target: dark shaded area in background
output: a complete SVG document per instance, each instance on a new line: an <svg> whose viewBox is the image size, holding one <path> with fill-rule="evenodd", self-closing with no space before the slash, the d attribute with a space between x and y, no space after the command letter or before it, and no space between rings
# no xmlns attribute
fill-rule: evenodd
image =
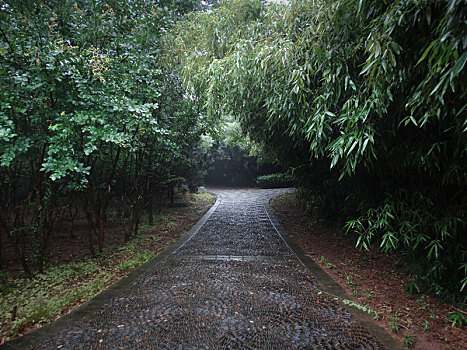
<svg viewBox="0 0 467 350"><path fill-rule="evenodd" d="M229 146L225 145L215 145L210 152L211 162L204 180L207 185L230 186L256 186L256 181L258 176L284 171L283 167L270 163L263 163L255 156L250 156L247 151L237 145Z"/></svg>

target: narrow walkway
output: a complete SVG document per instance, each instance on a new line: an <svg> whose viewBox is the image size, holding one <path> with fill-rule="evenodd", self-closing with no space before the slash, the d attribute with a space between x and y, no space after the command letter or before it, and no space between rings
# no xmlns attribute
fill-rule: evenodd
<svg viewBox="0 0 467 350"><path fill-rule="evenodd" d="M380 349L385 348L344 307L319 293L315 278L297 259L270 221L265 205L270 198L285 190L214 190L219 198L215 209L191 239L156 264L124 289L93 312L90 317L77 317L65 328L33 345L31 349Z"/></svg>

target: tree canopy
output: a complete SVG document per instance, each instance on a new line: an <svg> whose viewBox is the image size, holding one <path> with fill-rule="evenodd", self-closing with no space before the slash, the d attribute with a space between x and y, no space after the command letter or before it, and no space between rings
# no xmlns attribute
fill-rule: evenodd
<svg viewBox="0 0 467 350"><path fill-rule="evenodd" d="M73 202L80 202L90 225L88 238L90 251L94 254L93 235L97 231L98 249L102 251L107 208L111 202L129 217L126 239L136 232L143 210L150 207L161 189L183 180L194 186L198 180L195 156L206 125L200 117L195 102L187 96L176 70L164 64L162 48L163 38L181 15L199 5L196 1L160 2L151 0L102 2L97 0L63 1L24 0L2 2L0 16L0 77L2 88L0 92L0 128L1 228L12 244L26 272L30 273L29 262L39 259L40 266L45 256L58 209ZM33 259L25 252L31 243L34 248Z"/></svg>
<svg viewBox="0 0 467 350"><path fill-rule="evenodd" d="M466 110L467 13L465 1L371 0L317 1L297 0L282 4L251 0L222 1L217 9L191 15L177 26L173 48L183 72L184 81L191 92L203 101L206 114L214 117L221 114L235 115L250 138L283 163L293 167L306 192L310 206L317 206L323 215L344 219L348 230L358 234L357 244L365 249L375 243L384 251L399 251L413 258L419 269L417 282L439 295L465 301L467 287L466 234L467 125Z"/></svg>

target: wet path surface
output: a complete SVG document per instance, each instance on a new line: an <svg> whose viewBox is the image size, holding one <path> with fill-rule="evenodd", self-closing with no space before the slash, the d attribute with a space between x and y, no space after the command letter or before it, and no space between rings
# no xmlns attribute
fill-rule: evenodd
<svg viewBox="0 0 467 350"><path fill-rule="evenodd" d="M315 278L297 259L269 220L265 205L270 198L285 190L252 190L214 190L219 197L218 206L209 218L193 237L169 256L155 265L91 315L78 320L32 347L34 349L382 349L382 345L341 305L319 293Z"/></svg>

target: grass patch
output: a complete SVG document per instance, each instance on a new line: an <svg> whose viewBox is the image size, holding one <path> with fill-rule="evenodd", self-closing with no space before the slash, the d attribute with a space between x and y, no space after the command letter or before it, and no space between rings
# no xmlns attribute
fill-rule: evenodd
<svg viewBox="0 0 467 350"><path fill-rule="evenodd" d="M23 332L30 327L47 323L59 316L73 305L89 300L104 288L111 277L109 272L101 269L93 259L81 262L74 262L59 266L53 266L46 269L44 273L38 274L32 279L26 278L8 278L0 289L0 310L1 318L0 329L3 337L11 338Z"/></svg>
<svg viewBox="0 0 467 350"><path fill-rule="evenodd" d="M118 267L120 271L132 270L136 268L138 266L155 256L155 253L151 251L149 251L142 253L138 253L137 256L133 259L129 259L125 261L121 264Z"/></svg>

